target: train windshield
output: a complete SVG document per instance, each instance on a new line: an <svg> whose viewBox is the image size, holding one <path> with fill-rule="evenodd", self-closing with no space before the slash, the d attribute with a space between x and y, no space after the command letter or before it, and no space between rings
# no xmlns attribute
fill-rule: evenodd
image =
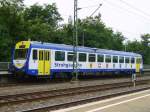
<svg viewBox="0 0 150 112"><path fill-rule="evenodd" d="M29 49L17 49L16 48L15 53L14 59L22 59L20 60L26 59L27 54L28 50Z"/></svg>

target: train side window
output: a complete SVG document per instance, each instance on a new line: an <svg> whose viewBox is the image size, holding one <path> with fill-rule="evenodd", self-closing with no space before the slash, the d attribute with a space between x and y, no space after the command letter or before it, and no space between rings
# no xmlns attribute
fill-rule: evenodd
<svg viewBox="0 0 150 112"><path fill-rule="evenodd" d="M69 61L73 61L74 55L74 53L72 52L68 52L67 57L68 62Z"/></svg>
<svg viewBox="0 0 150 112"><path fill-rule="evenodd" d="M45 60L47 60L48 62L49 58L49 51L45 51Z"/></svg>
<svg viewBox="0 0 150 112"><path fill-rule="evenodd" d="M98 54L97 57L97 62L104 62L104 55L102 55Z"/></svg>
<svg viewBox="0 0 150 112"><path fill-rule="evenodd" d="M39 60L41 60L41 52L40 50L38 56L39 54Z"/></svg>
<svg viewBox="0 0 150 112"><path fill-rule="evenodd" d="M131 57L129 57L129 63L131 63Z"/></svg>
<svg viewBox="0 0 150 112"><path fill-rule="evenodd" d="M49 59L49 51L47 51L47 62Z"/></svg>
<svg viewBox="0 0 150 112"><path fill-rule="evenodd" d="M135 58L133 56L131 59L131 63L135 63Z"/></svg>
<svg viewBox="0 0 150 112"><path fill-rule="evenodd" d="M47 60L50 60L50 52L48 50L47 55Z"/></svg>
<svg viewBox="0 0 150 112"><path fill-rule="evenodd" d="M89 54L89 62L95 62L96 57L95 54Z"/></svg>
<svg viewBox="0 0 150 112"><path fill-rule="evenodd" d="M41 51L41 60L44 60L44 51Z"/></svg>
<svg viewBox="0 0 150 112"><path fill-rule="evenodd" d="M87 57L86 53L79 53L79 61L84 62L86 62L86 57Z"/></svg>
<svg viewBox="0 0 150 112"><path fill-rule="evenodd" d="M142 61L142 58L139 58L139 62L141 65Z"/></svg>
<svg viewBox="0 0 150 112"><path fill-rule="evenodd" d="M119 59L119 63L124 63L124 57L120 56Z"/></svg>
<svg viewBox="0 0 150 112"><path fill-rule="evenodd" d="M139 61L140 65L142 62L142 58L139 58L140 63Z"/></svg>
<svg viewBox="0 0 150 112"><path fill-rule="evenodd" d="M110 55L106 55L105 60L105 62L110 63L111 61L111 56Z"/></svg>
<svg viewBox="0 0 150 112"><path fill-rule="evenodd" d="M61 51L55 51L55 61L65 61L65 52Z"/></svg>
<svg viewBox="0 0 150 112"><path fill-rule="evenodd" d="M37 50L33 50L32 55L33 60L37 60Z"/></svg>
<svg viewBox="0 0 150 112"><path fill-rule="evenodd" d="M44 54L44 60L47 60L47 51L45 51Z"/></svg>
<svg viewBox="0 0 150 112"><path fill-rule="evenodd" d="M136 61L137 64L141 64L142 63L142 59L141 58L137 58Z"/></svg>
<svg viewBox="0 0 150 112"><path fill-rule="evenodd" d="M43 51L39 51L39 60L43 60Z"/></svg>
<svg viewBox="0 0 150 112"><path fill-rule="evenodd" d="M118 63L118 56L113 56L113 63Z"/></svg>
<svg viewBox="0 0 150 112"><path fill-rule="evenodd" d="M130 63L130 58L129 57L125 57L125 63Z"/></svg>

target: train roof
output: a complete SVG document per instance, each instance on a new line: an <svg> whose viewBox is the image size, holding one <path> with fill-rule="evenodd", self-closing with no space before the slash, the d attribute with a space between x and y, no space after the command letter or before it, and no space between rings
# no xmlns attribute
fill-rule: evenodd
<svg viewBox="0 0 150 112"><path fill-rule="evenodd" d="M141 57L141 55L136 53L130 52L119 51L113 50L102 49L96 48L86 47L82 46L78 46L77 49L78 51L83 52L97 53L106 54L117 55L130 56L134 56ZM33 41L31 41L31 46L41 48L50 48L58 50L62 50L73 51L73 46L71 45L62 44L48 43Z"/></svg>

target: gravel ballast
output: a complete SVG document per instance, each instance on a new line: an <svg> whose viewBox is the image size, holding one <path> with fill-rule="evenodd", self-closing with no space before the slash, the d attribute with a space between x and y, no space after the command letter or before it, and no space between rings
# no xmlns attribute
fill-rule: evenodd
<svg viewBox="0 0 150 112"><path fill-rule="evenodd" d="M9 95L20 94L25 93L29 93L41 91L53 90L62 89L72 88L79 87L89 86L100 85L107 84L116 83L128 81L131 81L131 78L114 78L112 79L107 79L103 80L103 79L96 80L84 81L80 81L76 83L67 82L63 83L56 83L56 84L54 83L50 84L52 83L47 84L35 85L36 84L32 85L28 85L8 87L0 87L0 96ZM150 79L150 77L148 76L146 77L140 77L140 79Z"/></svg>
<svg viewBox="0 0 150 112"><path fill-rule="evenodd" d="M64 97L51 99L41 100L35 102L33 101L34 102L29 102L15 105L11 105L5 106L0 108L1 112L14 112L18 111L19 112L23 110L29 110L35 108L46 106L50 106L63 103L74 101L77 101L83 99L95 97L99 96L108 95L114 93L116 93L124 91L128 91L142 88L149 87L150 87L149 85L141 85L134 88L135 87L129 87L117 89L110 90L104 91L95 92L91 93L81 94L73 96Z"/></svg>

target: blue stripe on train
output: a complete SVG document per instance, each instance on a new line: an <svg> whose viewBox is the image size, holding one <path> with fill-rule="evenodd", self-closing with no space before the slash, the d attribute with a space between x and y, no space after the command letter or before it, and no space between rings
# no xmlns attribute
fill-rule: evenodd
<svg viewBox="0 0 150 112"><path fill-rule="evenodd" d="M113 72L126 71L133 71L134 73L135 69L78 69L78 72ZM73 69L51 69L51 72L73 72Z"/></svg>
<svg viewBox="0 0 150 112"><path fill-rule="evenodd" d="M78 72L115 72L113 73L117 72L120 73L118 72L131 73L135 73L135 69L78 69ZM51 77L52 78L53 77L53 73L68 72L73 72L73 69L51 69L50 73L51 72L50 78ZM36 69L29 69L31 70L26 70L26 74L33 76L38 76L38 70ZM142 72L142 69L141 70Z"/></svg>

